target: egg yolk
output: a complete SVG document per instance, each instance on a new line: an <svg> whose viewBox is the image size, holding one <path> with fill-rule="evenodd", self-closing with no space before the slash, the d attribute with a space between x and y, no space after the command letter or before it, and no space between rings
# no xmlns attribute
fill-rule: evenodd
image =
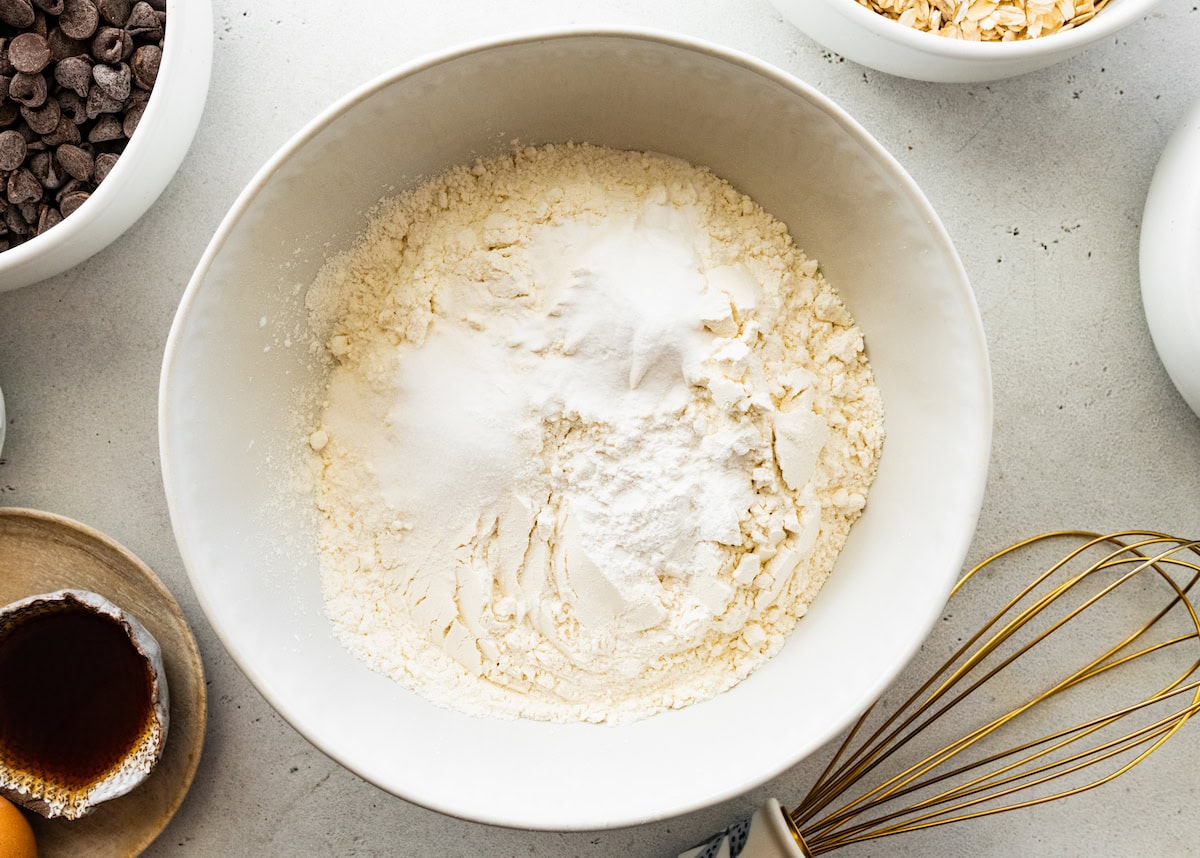
<svg viewBox="0 0 1200 858"><path fill-rule="evenodd" d="M0 855L4 858L36 858L37 851L32 829L22 813L18 808L3 798L0 798Z"/></svg>

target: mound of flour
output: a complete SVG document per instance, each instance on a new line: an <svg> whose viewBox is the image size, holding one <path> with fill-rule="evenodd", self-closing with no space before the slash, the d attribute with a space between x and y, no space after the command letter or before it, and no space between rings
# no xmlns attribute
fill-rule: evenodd
<svg viewBox="0 0 1200 858"><path fill-rule="evenodd" d="M308 294L311 326L331 368L311 446L326 608L340 640L373 667L436 701L465 711L552 720L620 721L703 700L731 687L778 650L821 586L865 500L882 440L881 406L858 331L841 302L775 219L709 172L660 156L570 145L538 147L452 171L382 207L355 248L328 264Z"/></svg>

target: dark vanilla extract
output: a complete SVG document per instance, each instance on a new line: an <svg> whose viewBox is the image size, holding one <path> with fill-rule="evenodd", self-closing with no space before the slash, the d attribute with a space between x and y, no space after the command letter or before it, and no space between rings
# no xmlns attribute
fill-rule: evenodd
<svg viewBox="0 0 1200 858"><path fill-rule="evenodd" d="M6 629L0 631L0 759L6 766L71 791L79 791L103 779L139 744L152 722L152 678L149 665L118 621L68 600L42 612L18 618Z"/></svg>

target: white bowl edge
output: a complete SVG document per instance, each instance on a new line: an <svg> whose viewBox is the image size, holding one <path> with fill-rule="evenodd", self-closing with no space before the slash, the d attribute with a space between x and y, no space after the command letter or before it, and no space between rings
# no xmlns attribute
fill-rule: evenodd
<svg viewBox="0 0 1200 858"><path fill-rule="evenodd" d="M1154 344L1173 383L1194 412L1200 417L1200 101L1187 113L1165 148L1152 180L1144 210L1139 256L1141 291L1144 309Z"/></svg>

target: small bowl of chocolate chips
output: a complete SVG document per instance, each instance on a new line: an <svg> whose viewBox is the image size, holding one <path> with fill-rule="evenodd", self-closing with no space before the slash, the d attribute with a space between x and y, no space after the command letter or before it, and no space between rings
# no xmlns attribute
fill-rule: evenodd
<svg viewBox="0 0 1200 858"><path fill-rule="evenodd" d="M0 291L21 287L63 272L103 249L135 222L158 197L177 170L198 127L208 88L212 54L212 12L210 0L0 0Z"/></svg>

